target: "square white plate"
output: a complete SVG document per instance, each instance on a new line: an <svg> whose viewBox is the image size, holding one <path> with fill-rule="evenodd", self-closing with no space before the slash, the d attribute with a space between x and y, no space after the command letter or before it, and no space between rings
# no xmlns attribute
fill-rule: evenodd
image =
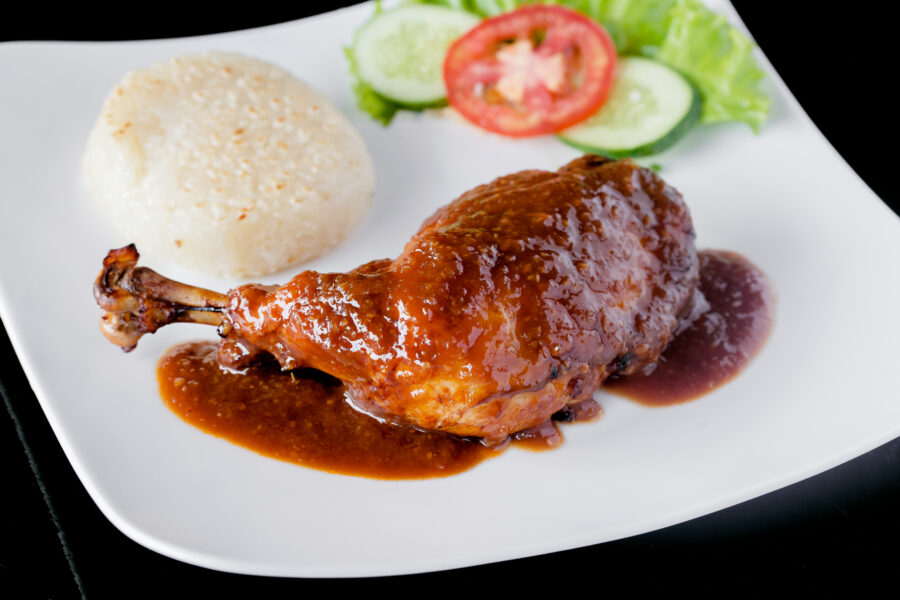
<svg viewBox="0 0 900 600"><path fill-rule="evenodd" d="M651 161L664 165L662 175L682 191L694 215L699 247L727 248L746 255L769 275L777 296L775 328L765 349L736 380L703 398L674 408L650 409L599 393L606 414L599 423L564 428L566 443L556 451L534 454L514 449L463 474L443 479L391 482L327 474L268 459L194 429L166 409L156 394L155 362L167 347L183 340L214 336L202 327L172 326L144 339L132 354L124 355L99 335L91 285L107 250L124 244L92 209L81 183L80 160L86 138L107 92L127 71L184 53L217 50L236 51L280 64L330 97L360 129L376 162L376 203L361 227L340 248L306 267L342 271L373 258L393 257L430 212L473 186L524 168L556 169L577 154L553 139L522 141L490 136L451 118L404 114L385 129L355 110L341 48L372 8L358 6L305 20L251 31L187 39L117 43L11 43L0 46L0 199L0 313L34 390L76 472L107 517L127 535L158 552L206 567L243 573L320 577L400 574L474 565L598 543L656 529L720 509L821 472L900 435L900 407L895 386L897 361L900 222L868 189L821 136L765 61L774 102L771 117L758 137L739 124L696 129L672 151ZM143 262L172 277L222 291L240 283L193 273L146 254ZM865 372L851 362L855 349L865 349ZM290 272L263 281L287 281ZM714 5L738 20L728 5Z"/></svg>

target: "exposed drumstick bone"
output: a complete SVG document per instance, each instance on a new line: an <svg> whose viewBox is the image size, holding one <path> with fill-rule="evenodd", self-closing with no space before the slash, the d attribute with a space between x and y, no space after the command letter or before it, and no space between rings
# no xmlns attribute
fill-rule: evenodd
<svg viewBox="0 0 900 600"><path fill-rule="evenodd" d="M133 350L142 334L155 332L158 328L173 322L191 322L218 326L222 324L222 313L227 305L227 295L171 280L146 267L137 267L139 254L132 244L122 248L111 250L103 261L103 267L94 284L94 295L97 302L105 312L101 319L101 331L113 343L127 351Z"/></svg>

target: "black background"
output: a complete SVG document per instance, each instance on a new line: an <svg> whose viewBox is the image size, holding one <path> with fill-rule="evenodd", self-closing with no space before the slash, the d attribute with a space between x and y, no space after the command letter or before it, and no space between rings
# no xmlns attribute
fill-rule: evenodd
<svg viewBox="0 0 900 600"><path fill-rule="evenodd" d="M677 591L739 595L793 591L828 596L849 585L858 593L876 584L896 581L900 524L900 439L821 475L729 509L667 529L606 544L534 558L432 574L361 580L293 580L224 574L180 563L142 548L117 531L96 508L67 463L19 367L4 332L0 331L0 379L8 415L0 415L4 511L0 520L0 598L124 598L155 594L180 597L201 593L220 597L294 595L336 590L432 592L436 585L456 594L526 593L541 583L552 584L559 593L636 593ZM892 23L886 16L847 6L840 13L810 8L821 3L733 1L764 52L816 124L860 176L898 213L900 200L893 184L898 131L893 80L895 72ZM0 23L0 40L104 40L173 37L246 28L298 18L349 2L299 3L289 11L258 4L253 15L223 6L169 10L160 5L116 12L80 5L51 10L42 5L22 7L23 12ZM834 349L848 354L848 369L863 368L865 348ZM577 515L559 514L559 520L578 519Z"/></svg>

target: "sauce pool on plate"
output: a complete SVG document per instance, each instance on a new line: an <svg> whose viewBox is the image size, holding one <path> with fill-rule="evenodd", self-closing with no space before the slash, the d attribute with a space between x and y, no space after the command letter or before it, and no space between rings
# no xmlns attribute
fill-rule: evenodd
<svg viewBox="0 0 900 600"><path fill-rule="evenodd" d="M644 405L659 406L675 404L695 399L723 385L739 373L759 351L767 339L773 320L773 301L771 289L764 274L748 260L733 252L707 250L699 253L700 265L699 288L708 304L707 308L671 341L657 363L641 373L617 379L613 378L604 383L603 389L627 397Z"/></svg>
<svg viewBox="0 0 900 600"><path fill-rule="evenodd" d="M217 361L216 342L190 342L173 347L159 360L158 375L161 395L168 407L185 421L207 432L270 457L326 471L376 478L397 479L437 477L455 474L499 453L504 446L487 447L478 441L384 423L354 409L344 399L345 388L340 381L315 370L297 370L284 373L274 360L260 362L241 372L224 369ZM549 423L519 433L512 442L532 450L549 449L561 443L562 437L554 423ZM597 419L601 410L594 400L588 400L556 415L556 420L581 421Z"/></svg>
<svg viewBox="0 0 900 600"><path fill-rule="evenodd" d="M370 477L398 479L441 476L460 472L489 457L495 452L479 443L380 422L354 409L344 399L344 387L339 380L314 370L298 370L285 373L274 360L257 363L240 373L221 368L217 360L217 345L213 342L191 342L171 348L160 361L158 371L161 395L168 406L184 420L202 430L271 457L322 470Z"/></svg>

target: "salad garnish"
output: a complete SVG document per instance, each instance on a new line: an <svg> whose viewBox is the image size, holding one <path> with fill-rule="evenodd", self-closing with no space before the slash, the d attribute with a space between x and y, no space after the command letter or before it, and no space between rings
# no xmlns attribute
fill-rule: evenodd
<svg viewBox="0 0 900 600"><path fill-rule="evenodd" d="M539 11L534 5L544 5L546 12L576 11L603 27L612 41L619 57L638 57L658 62L683 78L700 98L698 123L744 122L757 132L768 116L771 100L760 84L765 76L754 55L755 43L723 16L712 11L699 0L563 0L538 2L518 0L404 0L396 8L384 9L379 2L372 20L360 29L371 28L373 22L395 11L407 11L412 7L443 9L429 14L419 28L406 26L408 31L443 31L444 37L435 43L447 45L447 23L464 30L466 19L455 18L464 14L481 20L516 11ZM547 100L556 100L572 91L572 85L562 86L572 69L572 54L562 54L549 60L531 60L540 56L541 33L527 49L524 41L512 39L499 40L495 51L507 65L531 65L539 69L530 77L517 76L497 77L485 85L470 87L477 94L487 89L493 96L481 95L488 105L506 105L538 121L548 105ZM419 110L444 103L443 97L430 98L428 103L420 104L382 93L372 85L374 78L363 74L360 63L373 59L355 46L347 49L358 108L386 125L402 110ZM444 81L431 82L450 90L451 104L472 121L465 108L471 103L452 100L459 91L458 69L444 69ZM527 134L557 132L575 123L563 120L564 124L540 127ZM492 131L514 136L515 127L491 127L489 117L482 126ZM578 121L587 121L597 110L578 116ZM602 70L593 69L591 77L604 78ZM476 107L483 113L489 109L483 105ZM425 69L436 74L435 65ZM542 85L528 87L536 81ZM602 100L594 109L603 107ZM680 131L687 129L682 122Z"/></svg>

